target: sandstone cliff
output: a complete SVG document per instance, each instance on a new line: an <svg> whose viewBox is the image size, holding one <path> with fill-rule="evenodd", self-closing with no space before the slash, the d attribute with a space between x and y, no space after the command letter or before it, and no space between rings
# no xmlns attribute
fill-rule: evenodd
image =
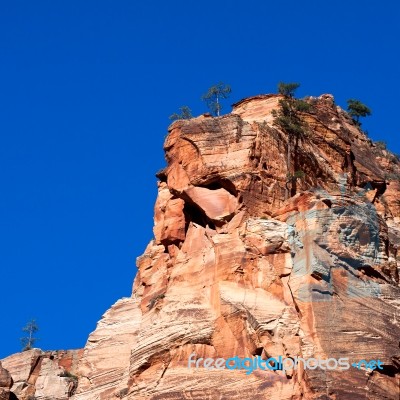
<svg viewBox="0 0 400 400"><path fill-rule="evenodd" d="M158 173L158 197L155 205L154 238L137 261L138 270L131 297L120 300L105 314L86 344L75 372L80 380L72 398L78 400L113 399L398 399L400 372L400 300L398 247L400 243L400 163L391 153L374 145L328 95L308 99L313 109L300 117L307 123L306 131L293 148L292 166L286 164L287 134L274 127L272 111L278 107L279 95L264 95L246 99L234 105L232 113L218 118L206 116L173 122L164 145L167 167ZM336 358L347 357L352 361L379 359L383 368L373 370L351 368L346 371L316 369L256 370L249 374L242 370L188 368L188 359L193 352L197 358L269 357ZM22 379L6 359L2 363L14 379L14 389L20 381L28 382L27 373ZM288 185L288 174L297 170L303 173ZM287 187L291 195L284 199Z"/></svg>

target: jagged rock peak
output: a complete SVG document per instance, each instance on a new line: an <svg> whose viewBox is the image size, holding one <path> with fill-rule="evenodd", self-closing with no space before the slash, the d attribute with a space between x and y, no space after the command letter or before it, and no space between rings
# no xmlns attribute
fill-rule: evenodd
<svg viewBox="0 0 400 400"><path fill-rule="evenodd" d="M334 101L333 96L325 94L317 98L306 98L311 110L299 114L302 131L293 137L273 123L281 95L254 96L234 104L232 113L216 118L206 115L188 120L179 120L170 125L164 147L167 166L158 173L158 193L154 214L154 237L137 261L138 270L130 298L121 299L106 312L87 342L76 369L80 384L72 398L76 400L113 399L292 399L398 399L400 370L400 315L399 258L397 253L400 242L400 168L398 159L392 153L375 145ZM381 368L367 371L353 367L345 371L303 368L271 371L258 369L248 374L243 370L188 368L189 359L194 352L196 359L242 357L267 359L271 357L331 359L348 358L350 362L379 359Z"/></svg>

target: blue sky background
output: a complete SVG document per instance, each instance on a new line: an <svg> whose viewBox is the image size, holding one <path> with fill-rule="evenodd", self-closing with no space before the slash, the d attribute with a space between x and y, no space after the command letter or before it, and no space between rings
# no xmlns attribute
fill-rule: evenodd
<svg viewBox="0 0 400 400"><path fill-rule="evenodd" d="M34 316L40 327L38 346L44 349L82 348L101 316L118 298L129 296L136 271L135 258L141 254L152 236L153 208L156 197L156 171L165 165L162 146L169 122L167 117L183 105L189 105L196 115L207 110L199 99L211 84L221 81L231 84L233 92L223 111L230 112L230 104L246 96L274 92L279 81L301 82L298 96L333 93L338 104L345 107L347 98L358 98L372 108L374 114L362 123L373 140L385 140L392 151L400 153L398 118L400 5L393 1L366 2L358 1L215 1L162 1L142 2L121 0L15 1L0 4L0 275L2 307L0 334L0 358L20 350L21 327Z"/></svg>

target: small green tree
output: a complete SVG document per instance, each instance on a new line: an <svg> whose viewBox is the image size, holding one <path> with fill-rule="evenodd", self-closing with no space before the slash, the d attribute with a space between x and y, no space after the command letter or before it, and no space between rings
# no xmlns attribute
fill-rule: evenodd
<svg viewBox="0 0 400 400"><path fill-rule="evenodd" d="M183 106L179 108L181 112L180 114L176 113L175 113L168 117L172 120L185 119L189 119L193 118L192 112L190 108L187 106Z"/></svg>
<svg viewBox="0 0 400 400"><path fill-rule="evenodd" d="M299 83L289 83L279 82L278 85L278 93L283 95L286 97L288 97L293 98L296 90L297 90L300 85Z"/></svg>
<svg viewBox="0 0 400 400"><path fill-rule="evenodd" d="M359 120L360 117L363 117L370 116L372 112L366 105L355 99L351 99L347 100L348 107L347 107L349 115L350 115L357 126L361 126L361 124Z"/></svg>
<svg viewBox="0 0 400 400"><path fill-rule="evenodd" d="M35 343L38 339L34 337L35 333L39 330L39 328L35 320L36 319L31 319L22 329L22 331L27 333L27 336L20 338L23 349L21 350L24 351L32 349Z"/></svg>
<svg viewBox="0 0 400 400"><path fill-rule="evenodd" d="M384 141L376 141L374 144L377 148L382 150L386 150L387 146L387 143Z"/></svg>
<svg viewBox="0 0 400 400"><path fill-rule="evenodd" d="M213 115L220 116L220 112L222 107L220 100L228 98L231 92L231 87L228 85L221 82L212 86L208 89L207 93L203 95L201 99L206 102L208 107Z"/></svg>

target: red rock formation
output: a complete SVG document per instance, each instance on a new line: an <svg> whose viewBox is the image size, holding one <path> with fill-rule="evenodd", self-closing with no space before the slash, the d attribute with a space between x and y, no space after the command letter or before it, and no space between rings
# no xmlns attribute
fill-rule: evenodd
<svg viewBox="0 0 400 400"><path fill-rule="evenodd" d="M102 350L89 342L92 369L85 372L88 383L101 371L105 384L89 383L79 387L75 399L111 398L142 399L217 399L221 398L298 399L337 398L399 399L399 293L397 247L399 243L399 163L390 154L376 148L327 94L308 101L313 104L313 111L302 116L309 126L292 155L293 164L289 170L286 161L287 135L274 127L271 111L278 107L279 96L269 95L246 99L236 104L231 114L219 118L203 117L173 123L164 145L168 166L159 173L159 194L155 209L154 238L138 261L138 273L134 283L132 305L126 306L123 317L136 322L131 324L131 354L124 350L120 364L128 367L117 375L99 366L111 355L119 333L110 333ZM200 357L273 357L334 358L349 357L350 361L381 359L383 370L367 371L353 368L343 372L320 370L256 371L246 376L245 371L188 369L188 357L194 352ZM296 180L289 200L285 201L285 187L288 172L294 168L304 171L304 178ZM112 323L107 313L101 324ZM87 355L81 361L87 366Z"/></svg>
<svg viewBox="0 0 400 400"><path fill-rule="evenodd" d="M32 399L41 400L65 400L70 398L73 394L77 386L77 379L76 375L77 365L83 351L79 350L44 352L38 349L34 349L12 355L2 360L3 365L11 375L13 379L13 384L11 390L16 397L9 399L28 400Z"/></svg>
<svg viewBox="0 0 400 400"><path fill-rule="evenodd" d="M13 385L13 381L10 374L7 370L2 367L2 363L0 361L0 400L9 400L10 396L10 389Z"/></svg>
<svg viewBox="0 0 400 400"><path fill-rule="evenodd" d="M173 122L164 145L167 167L157 174L159 192L155 207L154 238L137 261L138 270L131 298L120 300L103 317L87 342L78 367L79 385L73 398L77 400L112 399L335 399L399 399L400 359L400 296L398 247L400 243L400 163L390 152L378 148L356 127L346 113L336 106L331 95L307 99L313 110L300 116L306 124L302 136L292 145L291 166L287 166L288 135L274 126L272 110L277 108L280 96L265 95L246 99L234 105L232 113L218 118L207 116ZM381 368L371 369L351 367L346 371L299 367L273 371L257 369L248 374L243 370L188 368L188 360L193 352L195 359L242 357L267 359L271 357L335 359L348 358L350 362L379 359ZM298 179L288 181L288 173L302 171ZM285 201L286 187L291 194Z"/></svg>

